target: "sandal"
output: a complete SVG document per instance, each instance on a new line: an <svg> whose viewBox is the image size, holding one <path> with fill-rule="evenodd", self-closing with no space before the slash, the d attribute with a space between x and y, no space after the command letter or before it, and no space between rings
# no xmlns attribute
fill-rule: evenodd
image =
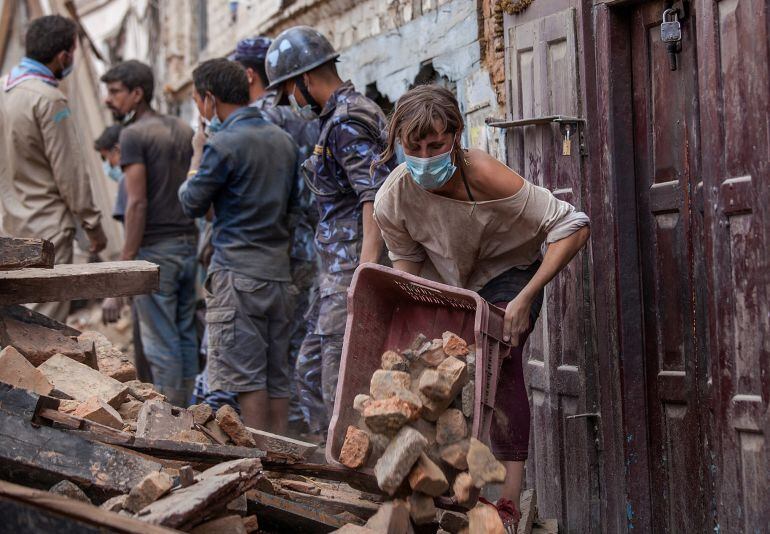
<svg viewBox="0 0 770 534"><path fill-rule="evenodd" d="M516 507L512 500L501 498L495 504L480 496L479 501L492 506L496 508L501 519L505 530L507 534L515 534L517 533L519 521L521 517L521 513Z"/></svg>

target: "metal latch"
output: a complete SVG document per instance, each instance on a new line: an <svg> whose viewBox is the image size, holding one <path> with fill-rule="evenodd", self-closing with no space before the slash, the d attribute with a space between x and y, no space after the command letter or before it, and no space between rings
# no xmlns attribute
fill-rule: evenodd
<svg viewBox="0 0 770 534"><path fill-rule="evenodd" d="M579 414L568 416L565 418L567 419L592 418L596 418L601 419L601 414L599 413L581 413L583 414Z"/></svg>
<svg viewBox="0 0 770 534"><path fill-rule="evenodd" d="M582 157L587 155L587 148L584 133L586 123L585 119L576 117L560 115L550 115L548 116L511 120L506 120L492 117L488 117L484 122L490 127L508 129L530 126L551 124L554 123L558 124L563 138L562 149L563 156L571 156L570 148L572 139L577 139L579 149L579 153Z"/></svg>

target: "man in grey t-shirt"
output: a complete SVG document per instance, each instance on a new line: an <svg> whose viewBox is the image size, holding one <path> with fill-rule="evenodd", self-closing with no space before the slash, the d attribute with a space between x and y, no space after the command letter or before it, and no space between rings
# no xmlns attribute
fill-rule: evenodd
<svg viewBox="0 0 770 534"><path fill-rule="evenodd" d="M121 163L126 191L126 204L124 217L125 239L121 260L143 259L158 264L160 268L160 289L149 295L137 296L134 302L139 320L144 351L150 364L155 385L175 405L188 406L197 372L197 341L194 325L197 234L194 221L184 215L177 197L177 189L184 182L192 154L192 129L179 119L158 114L151 108L154 80L150 67L137 61L126 61L109 70L101 79L107 85L108 95L106 103L116 118L126 124L120 136Z"/></svg>

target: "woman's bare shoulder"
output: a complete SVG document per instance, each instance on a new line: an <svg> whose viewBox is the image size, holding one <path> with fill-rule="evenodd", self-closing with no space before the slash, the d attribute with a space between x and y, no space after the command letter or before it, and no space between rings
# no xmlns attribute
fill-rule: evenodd
<svg viewBox="0 0 770 534"><path fill-rule="evenodd" d="M477 182L477 187L493 198L506 198L514 195L524 186L524 180L518 173L483 150L474 148L465 152L474 176Z"/></svg>

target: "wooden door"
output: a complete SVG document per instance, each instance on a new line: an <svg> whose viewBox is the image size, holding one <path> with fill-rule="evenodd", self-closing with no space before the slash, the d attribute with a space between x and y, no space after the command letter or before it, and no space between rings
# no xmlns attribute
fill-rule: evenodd
<svg viewBox="0 0 770 534"><path fill-rule="evenodd" d="M559 518L561 532L589 532L598 528L598 513L595 504L598 493L598 471L596 451L597 418L584 414L597 412L594 378L589 327L590 299L586 282L587 260L585 253L581 253L546 287L544 306L526 351L525 374L529 388L532 417L530 453L527 469L527 486L537 489L539 516ZM506 65L508 69L510 116L515 119L560 115L581 117L583 112L580 89L575 24L576 9L571 8L506 29ZM558 197L583 210L584 169L577 136L572 138L572 156L562 156L562 134L557 124L546 124L508 130L509 164L528 180L549 189Z"/></svg>
<svg viewBox="0 0 770 534"><path fill-rule="evenodd" d="M707 382L712 391L709 416L716 438L708 447L709 469L713 471L713 520L708 530L722 532L767 532L770 527L770 315L770 123L770 79L769 6L766 0L700 1L697 29L702 138L704 221L707 232L705 243L711 280L709 316L711 350Z"/></svg>
<svg viewBox="0 0 770 534"><path fill-rule="evenodd" d="M702 249L703 233L701 216L696 199L700 178L696 43L694 34L696 13L692 10L682 22L682 50L677 56L677 70L671 70L667 46L659 40L664 1L646 3L636 8L632 16L631 53L632 57L634 146L644 342L643 353L646 371L647 461L649 472L651 516L647 524L656 532L704 532L706 519L704 441L700 415L705 406L699 384L707 337L703 294L706 288ZM639 439L629 434L628 440Z"/></svg>

